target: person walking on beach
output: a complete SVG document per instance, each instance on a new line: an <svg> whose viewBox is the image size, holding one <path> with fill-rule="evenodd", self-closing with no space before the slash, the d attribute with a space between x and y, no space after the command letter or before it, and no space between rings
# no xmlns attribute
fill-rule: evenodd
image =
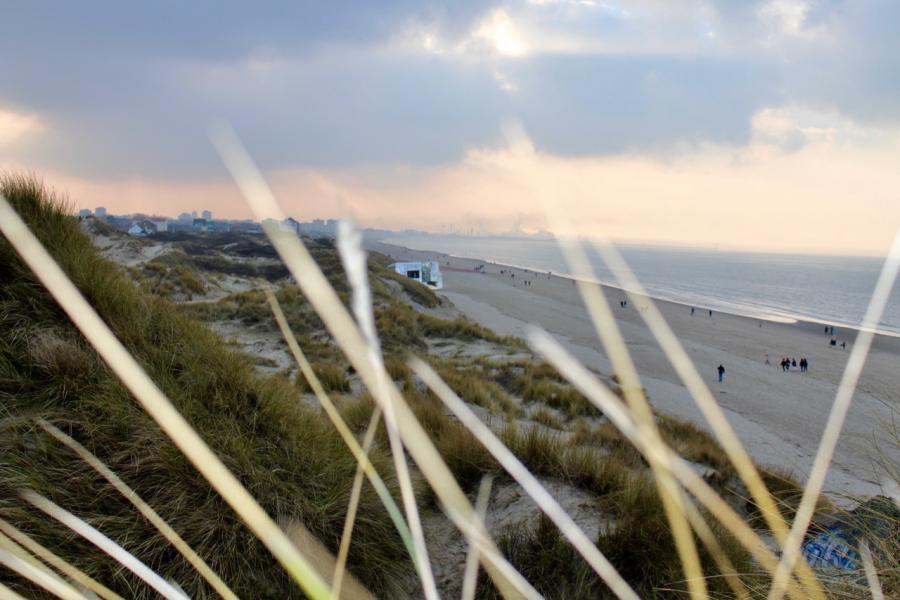
<svg viewBox="0 0 900 600"><path fill-rule="evenodd" d="M718 382L721 382L720 383L724 381L725 373L725 369L724 367L721 363L717 368L718 378Z"/></svg>
<svg viewBox="0 0 900 600"><path fill-rule="evenodd" d="M712 317L713 312L710 308L709 313L709 317Z"/></svg>
<svg viewBox="0 0 900 600"><path fill-rule="evenodd" d="M693 316L695 313L695 308L693 307L691 307L691 315Z"/></svg>

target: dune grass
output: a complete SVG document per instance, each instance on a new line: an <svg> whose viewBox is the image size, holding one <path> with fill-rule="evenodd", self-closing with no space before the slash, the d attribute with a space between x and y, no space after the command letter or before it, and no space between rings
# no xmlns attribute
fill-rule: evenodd
<svg viewBox="0 0 900 600"><path fill-rule="evenodd" d="M350 382L346 373L346 369L332 362L313 362L311 365L314 373L321 383L326 392L349 393L351 389ZM311 391L311 387L302 373L299 373L297 377L298 388L305 392Z"/></svg>
<svg viewBox="0 0 900 600"><path fill-rule="evenodd" d="M136 553L161 574L178 582L192 595L206 595L205 581L95 471L32 424L40 416L80 441L148 501L240 596L299 596L299 590L261 544L175 448L76 332L60 309L4 239L0 247L0 391L4 412L4 435L0 437L0 515L88 574L128 597L152 597L150 590L96 551L76 541L17 499L15 489L31 489L82 515ZM297 390L278 379L260 380L244 357L227 350L215 335L165 302L134 287L116 266L100 258L74 221L65 215L61 202L33 179L5 178L0 189L112 329L202 437L252 491L273 518L302 522L333 551L337 546L356 463L328 424L298 401ZM391 590L410 571L405 550L378 499L369 489L363 493L350 559L350 570L375 592ZM375 451L371 459L387 474L384 454Z"/></svg>

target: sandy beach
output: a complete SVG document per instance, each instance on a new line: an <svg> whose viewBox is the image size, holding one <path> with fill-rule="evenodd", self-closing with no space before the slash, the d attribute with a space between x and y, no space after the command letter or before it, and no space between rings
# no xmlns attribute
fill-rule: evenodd
<svg viewBox="0 0 900 600"><path fill-rule="evenodd" d="M822 325L808 322L778 323L697 309L693 316L689 306L659 300L658 305L710 387L749 452L758 463L788 470L803 482L810 469L856 332L835 328L836 339L848 341L846 349L832 347ZM572 279L431 252L412 250L372 241L368 247L399 260L439 260L444 273L444 288L440 293L468 317L502 334L522 336L531 324L550 332L587 365L609 374L611 370ZM895 462L900 460L900 450L887 431L900 397L900 339L878 335L857 390L824 488L831 496L880 494L881 487L874 462L882 455ZM642 320L640 306L619 307L625 295L621 290L606 287L607 295L654 407L661 411L706 425L699 411ZM785 373L779 364L783 356L809 359L809 372L794 368ZM726 381L718 384L716 368L721 363L726 369ZM482 274L474 271L475 265L485 264Z"/></svg>

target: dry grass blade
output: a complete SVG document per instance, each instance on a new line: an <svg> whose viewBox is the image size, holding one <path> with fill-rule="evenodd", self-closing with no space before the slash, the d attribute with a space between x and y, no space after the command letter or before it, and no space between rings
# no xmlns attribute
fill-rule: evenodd
<svg viewBox="0 0 900 600"><path fill-rule="evenodd" d="M54 575L45 568L41 568L4 548L0 548L0 563L47 591L64 600L86 600L86 597L77 590Z"/></svg>
<svg viewBox="0 0 900 600"><path fill-rule="evenodd" d="M20 255L86 338L139 402L195 467L230 505L310 597L316 599L328 597L328 587L320 576L284 533L211 450L128 352L35 237L5 199L0 196L0 229Z"/></svg>
<svg viewBox="0 0 900 600"><path fill-rule="evenodd" d="M47 499L31 491L25 491L21 493L23 499L69 528L96 546L149 585L164 597L170 600L183 600L187 597L179 590L160 576L132 554L98 530L81 519Z"/></svg>
<svg viewBox="0 0 900 600"><path fill-rule="evenodd" d="M726 582L733 592L737 600L750 600L749 592L738 574L736 569L701 513L689 500L685 499L684 506L687 518L697 535L709 551L713 559L716 563Z"/></svg>
<svg viewBox="0 0 900 600"><path fill-rule="evenodd" d="M34 567L45 572L51 577L64 584L64 582L57 573L50 569L42 562L14 540L4 534L0 533L0 548L4 549L18 557Z"/></svg>
<svg viewBox="0 0 900 600"><path fill-rule="evenodd" d="M73 581L85 587L106 600L123 600L123 598L102 584L98 582L45 547L34 540L29 536L4 520L0 518L0 531L55 569L68 577Z"/></svg>
<svg viewBox="0 0 900 600"><path fill-rule="evenodd" d="M473 508L424 429L393 383L384 373L381 380L369 358L367 345L358 328L312 257L297 237L272 226L264 226L264 230L291 273L337 343L383 410L392 404L396 414L398 429L406 447L456 526L479 545L483 565L504 597L540 598L540 594L503 558L483 527L472 530ZM231 129L221 126L212 133L213 141L251 208L259 219L283 215L265 181Z"/></svg>
<svg viewBox="0 0 900 600"><path fill-rule="evenodd" d="M697 404L735 469L760 509L766 522L778 541L784 546L787 540L787 525L752 460L690 358L658 308L648 295L619 252L611 244L603 243L596 246L621 286L635 305L640 301L646 308L642 313L644 320ZM824 591L806 563L797 566L798 575L812 598L819 600L824 599Z"/></svg>
<svg viewBox="0 0 900 600"><path fill-rule="evenodd" d="M265 293L281 333L287 344L298 367L321 405L343 440L363 469L366 476L375 490L402 538L411 557L415 560L415 549L412 543L412 536L401 512L382 479L367 456L367 451L362 448L331 399L299 345L296 337L291 330L283 311L274 293L268 287Z"/></svg>
<svg viewBox="0 0 900 600"><path fill-rule="evenodd" d="M360 245L361 237L349 221L340 221L337 241L338 251L353 292L353 312L360 330L366 342L369 358L374 369L379 396L391 399L387 387L390 380L385 370L375 325L371 292L368 282L366 256ZM427 600L437 600L439 596L431 567L412 482L401 438L398 432L393 402L389 400L383 407L383 411L393 460L399 483L404 506L415 549L415 566L420 577Z"/></svg>
<svg viewBox="0 0 900 600"><path fill-rule="evenodd" d="M605 348L614 369L621 379L622 390L637 425L649 443L658 445L662 443L652 410L646 398L635 366L601 287L588 283L596 278L582 247L575 237L571 225L556 211L548 211L557 235L557 241L570 268L577 279L577 286L595 329ZM680 489L671 475L668 463L650 459L649 463L654 476L654 481L663 504L691 597L695 599L707 598L707 591L698 553L692 532L685 513L685 500Z"/></svg>
<svg viewBox="0 0 900 600"><path fill-rule="evenodd" d="M894 239L881 271L845 368L804 492L796 513L793 525L784 548L783 556L769 595L769 600L779 600L783 595L786 576L798 561L802 542L813 515L816 503L823 488L828 469L838 442L841 431L868 354L900 270L900 232Z"/></svg>
<svg viewBox="0 0 900 600"><path fill-rule="evenodd" d="M33 556L23 547L10 537L0 532L0 548L3 548L32 564L40 568L46 569L46 566L34 556Z"/></svg>
<svg viewBox="0 0 900 600"><path fill-rule="evenodd" d="M333 599L338 599L340 596L351 540L365 475L365 466L368 460L360 460L357 465L357 469L354 478L349 503L332 582L332 590L331 594ZM373 411L367 428L362 447L363 454L367 456L373 442L381 417L381 410L377 406Z"/></svg>
<svg viewBox="0 0 900 600"><path fill-rule="evenodd" d="M465 565L461 596L461 600L474 600L476 591L478 571L479 553L477 545L470 545ZM490 498L493 476L485 476L481 480L475 507L475 517L484 522Z"/></svg>
<svg viewBox="0 0 900 600"><path fill-rule="evenodd" d="M861 540L859 548L868 584L873 600L884 600L884 596L869 546L866 540Z"/></svg>
<svg viewBox="0 0 900 600"><path fill-rule="evenodd" d="M17 593L0 582L0 600L26 600L22 596Z"/></svg>
<svg viewBox="0 0 900 600"><path fill-rule="evenodd" d="M418 359L412 359L409 364L412 369L454 414L465 427L473 434L554 523L560 531L609 587L618 598L638 600L638 596L606 558L539 481L503 443L426 363Z"/></svg>
<svg viewBox="0 0 900 600"><path fill-rule="evenodd" d="M768 572L774 573L778 563L777 559L760 538L747 524L684 460L679 457L665 444L649 446L631 419L626 408L616 396L548 334L535 328L529 335L529 341L536 352L540 354L591 401L645 457L655 452L668 453L673 476L713 514ZM794 599L804 600L807 596L797 588L796 583L791 579L789 591Z"/></svg>
<svg viewBox="0 0 900 600"><path fill-rule="evenodd" d="M47 421L39 418L37 422L46 432L71 449L83 460L98 472L121 494L134 505L137 509L182 555L200 574L221 597L231 600L237 600L237 596L208 565L166 521L129 486L92 453L78 442Z"/></svg>

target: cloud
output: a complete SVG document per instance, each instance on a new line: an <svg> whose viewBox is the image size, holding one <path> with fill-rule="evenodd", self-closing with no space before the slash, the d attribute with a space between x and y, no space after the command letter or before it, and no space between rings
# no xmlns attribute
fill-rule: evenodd
<svg viewBox="0 0 900 600"><path fill-rule="evenodd" d="M795 151L807 146L817 124L774 130L778 115L761 112L774 107L804 106L860 127L895 131L900 120L900 42L893 24L900 21L900 4L889 0L850 2L835 0L706 0L687 4L652 0L589 2L366 2L336 3L302 2L255 4L207 1L141 4L91 2L53 5L18 3L4 11L5 33L0 40L0 106L15 107L18 115L38 114L47 135L19 135L11 161L87 179L208 181L225 175L205 135L211 118L230 120L262 164L270 170L385 167L446 168L465 160L470 148L500 148L502 122L511 116L524 123L538 152L569 158L607 158L623 155L669 160L711 144L731 153L759 142Z"/></svg>
<svg viewBox="0 0 900 600"><path fill-rule="evenodd" d="M39 116L35 114L25 114L0 108L0 148L9 147L14 143L28 137L41 132L45 129L45 125Z"/></svg>

